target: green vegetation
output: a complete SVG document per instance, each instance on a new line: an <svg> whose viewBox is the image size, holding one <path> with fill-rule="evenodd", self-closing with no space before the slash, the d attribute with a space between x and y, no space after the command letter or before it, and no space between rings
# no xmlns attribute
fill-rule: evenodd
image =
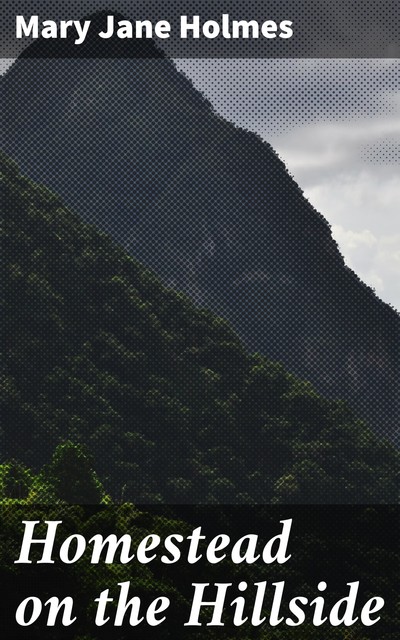
<svg viewBox="0 0 400 640"><path fill-rule="evenodd" d="M248 355L237 336L226 322L162 285L157 278L115 245L110 239L65 209L57 196L20 175L15 164L3 157L1 163L5 222L2 242L6 273L3 297L5 321L4 342L8 370L3 383L3 459L21 462L7 463L2 472L3 495L16 499L35 489L28 479L47 464L46 479L52 478L58 499L98 503L109 493L114 502L159 503L385 503L397 501L398 453L357 420L344 403L326 400L315 392L310 384L293 377L279 364L259 355ZM81 445L85 446L104 485L104 491L94 474L88 484L79 480L90 468L82 468ZM75 469L71 486L61 469Z"/></svg>
<svg viewBox="0 0 400 640"><path fill-rule="evenodd" d="M346 401L356 416L364 420L378 436L398 442L400 360L399 355L400 315L387 305L346 266L326 220L306 198L275 151L258 136L222 118L167 57L158 57L155 43L95 38L89 46L92 57L76 57L77 47L68 39L35 41L0 80L2 126L0 130L0 145L33 180L48 185L81 220L94 223L118 242L134 258L157 274L162 282L229 321L251 352L259 352L278 362L301 379L310 381L321 396ZM149 47L150 58L126 59L126 50L139 46ZM139 294L152 305L157 317L161 310L142 287ZM109 59L110 46L124 56ZM92 237L88 249L97 252L98 242ZM76 224L74 235L84 233L82 225ZM139 289L131 269L128 280ZM115 260L109 276L118 275ZM63 243L54 239L54 254ZM81 252L75 236L75 258ZM61 293L59 282L52 285L56 294ZM77 277L85 277L84 270L76 268ZM89 256L83 255L86 266L91 267ZM111 294L102 282L105 297Z"/></svg>
<svg viewBox="0 0 400 640"><path fill-rule="evenodd" d="M191 582L254 582L267 577L260 567L200 564L192 568L180 565L172 574L161 563L91 566L86 557L76 565L15 565L21 542L21 520L63 520L63 537L78 531L88 538L96 533L130 534L138 541L151 532L164 537L177 530L185 536L200 522L212 533L227 531L233 538L255 529L265 536L287 503L384 503L396 501L398 454L390 445L377 439L342 403L328 401L317 394L309 383L296 379L279 364L259 355L249 355L227 323L161 285L155 276L134 261L105 236L66 210L55 195L22 177L13 163L2 157L1 162L5 222L2 241L6 272L3 301L6 322L3 339L7 361L3 390L2 448L4 461L0 466L0 578L7 587L3 601L5 627L22 599L34 593L44 601L51 596L74 594L76 622L73 632L76 640L126 639L132 637L132 628L94 627L94 600L105 587L115 594L118 583L127 580L145 605L161 593L172 600L167 623L157 630L158 638L186 637L185 622L191 607ZM381 639L395 640L399 614L395 611L396 591L395 514L365 507L339 513L332 507L309 519L297 511L293 561L273 572L274 579L286 579L291 591L315 596L318 578L327 577L332 601L340 597L346 579L360 579L365 594L383 594L388 604L378 632ZM191 630L191 637L261 639L300 638L317 640L321 633L308 623L299 628L234 628L227 617L226 628ZM325 640L363 640L374 637L375 629L323 628ZM268 509L247 507L167 507L165 503L276 503ZM71 630L59 626L53 631L38 623L29 628L30 639L71 637ZM154 637L154 629L144 626L137 631L142 639ZM158 503L158 507L142 509L131 503ZM13 638L25 637L23 628L10 632ZM382 526L382 512L388 516L388 527Z"/></svg>
<svg viewBox="0 0 400 640"><path fill-rule="evenodd" d="M24 505L40 504L44 505L67 504L107 504L111 501L106 494L100 481L92 467L91 457L82 445L76 445L70 442L66 442L57 446L49 464L42 468L39 473L35 474L18 461L10 461L0 465L0 504L7 505L17 504Z"/></svg>
<svg viewBox="0 0 400 640"><path fill-rule="evenodd" d="M307 610L307 622L293 629L286 625L253 627L249 624L236 628L232 624L233 613L229 605L233 595L244 595L235 588L244 579L249 586L246 595L246 613L250 617L255 595L254 583L269 579L263 614L269 616L273 581L284 580L286 597L281 607L282 613L287 612L287 600L295 594L305 595L310 600L320 594L315 587L322 578L330 585L324 599L327 612L347 591L346 583L351 580L360 580L360 603L375 594L385 598L386 605L379 625L367 629L359 623L349 629L324 625L322 634L326 640L366 640L378 637L382 640L394 640L397 636L399 613L397 603L398 520L396 508L356 506L300 509L293 507L209 506L177 509L166 506L140 508L132 504L112 505L91 467L90 458L82 447L68 442L58 446L50 462L36 475L17 462L0 465L0 580L8 587L4 591L2 621L13 640L26 638L26 629L16 627L13 615L20 602L31 596L33 583L35 596L45 602L51 597L74 596L74 638L82 640L128 640L134 633L144 640L154 638L154 629L145 624L133 629L126 623L121 629L112 626L119 583L130 581L130 594L140 598L142 614L156 597L163 595L170 601L166 622L157 629L157 636L164 639L186 637L189 630L182 625L188 620L193 594L192 583L232 582L231 597L227 599L224 619L225 627L190 629L190 637L228 640L237 637L248 640L319 639L322 631L311 624L312 609ZM99 564L91 565L89 551L75 564L60 563L57 553L60 545L68 536L78 533L88 540L95 535L107 536L111 533L120 538L126 534L131 535L132 551L149 533L158 535L162 541L173 532L187 538L200 523L207 540L199 547L204 559L192 566L183 560L172 566L163 565L159 559L144 565L136 560L121 565L117 557L111 565L104 562L104 554ZM231 561L214 564L207 563L205 553L207 541L220 532L229 533L233 542L249 532L258 533L262 545L289 512L294 521L290 545L291 559L287 564L265 568L262 563L234 565ZM56 537L54 565L35 564L42 554L42 546L33 547L30 556L34 563L27 566L13 563L19 557L23 530L21 520L39 521L34 533L40 540L46 537L46 521L61 521ZM55 629L48 629L45 615L28 628L30 640L70 638L71 629L58 623ZM111 621L103 627L96 627L94 601L104 589L109 589L115 603L107 609ZM102 501L105 505L69 505L64 502L64 501ZM209 620L210 612L204 609L201 616L204 626Z"/></svg>
<svg viewBox="0 0 400 640"><path fill-rule="evenodd" d="M83 640L128 640L133 635L145 640L154 638L155 629L145 624L133 629L127 624L120 628L113 627L113 605L107 609L112 621L102 627L95 627L95 600L104 589L110 589L110 596L117 598L119 582L131 581L131 594L140 597L144 609L157 596L163 595L171 599L166 622L157 628L157 638L193 638L263 640L299 639L304 640L364 640L378 637L382 640L396 640L399 620L396 610L396 556L391 549L374 549L378 563L371 554L372 547L353 539L359 533L361 522L355 523L354 534L350 540L337 539L335 535L309 536L296 540L293 557L288 565L269 567L267 576L262 565L235 565L231 562L214 565L202 561L193 566L182 564L167 566L157 561L145 565L134 561L127 564L101 562L94 566L87 556L71 565L61 563L55 554L55 565L35 564L41 555L42 549L34 549L30 556L35 565L15 565L13 560L19 557L22 532L21 517L41 522L34 531L40 539L46 535L45 520L62 520L62 527L57 534L57 546L70 535L79 533L88 539L97 534L106 536L111 532L119 537L127 533L131 535L133 548L149 533L156 533L162 540L175 531L186 537L193 530L193 526L179 518L143 511L129 503L113 508L86 508L81 506L47 507L35 505L18 509L9 505L0 510L0 578L7 586L2 597L3 612L2 620L13 640L28 637L32 640L73 638ZM202 611L203 628L187 628L183 626L189 616L194 582L212 583L231 582L236 585L244 579L248 584L268 578L268 593L270 597L272 579L285 580L291 594L304 594L310 598L319 595L316 586L320 574L327 579L330 591L326 595L327 610L346 591L345 580L355 574L362 584L363 599L378 592L387 602L382 621L377 627L367 628L358 623L350 629L336 628L326 625L318 629L308 622L294 629L286 625L253 627L247 623L240 627L233 627L230 599L226 606L225 627L206 627L211 612ZM74 594L74 611L78 621L71 627L64 628L59 621L55 628L45 627L45 617L28 628L17 628L12 618L17 607L23 599L32 595L33 587L35 595L45 602L54 595L60 598ZM323 567L316 569L314 559L316 553L323 554ZM254 590L250 587L247 596L250 616ZM264 614L269 614L270 598L266 597ZM343 571L335 576L338 557ZM376 521L379 514L373 514L372 521ZM235 595L242 595L233 587ZM260 533L267 531L260 526Z"/></svg>

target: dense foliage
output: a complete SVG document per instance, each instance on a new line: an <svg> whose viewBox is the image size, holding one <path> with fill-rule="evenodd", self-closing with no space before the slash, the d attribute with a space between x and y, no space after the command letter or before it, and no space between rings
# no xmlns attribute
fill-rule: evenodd
<svg viewBox="0 0 400 640"><path fill-rule="evenodd" d="M58 446L49 463L36 474L20 463L10 461L0 466L0 580L7 585L2 600L2 622L12 640L28 638L32 640L71 638L71 628L57 624L55 628L46 626L46 614L28 628L17 627L13 616L19 603L34 592L44 603L51 597L74 596L74 614L78 617L73 629L76 640L108 639L124 640L134 635L143 639L154 638L154 629L145 624L133 629L126 623L122 628L113 626L114 605L108 608L110 622L101 628L94 626L94 600L106 587L116 601L119 583L129 581L131 594L140 597L142 614L152 600L161 595L169 597L170 605L166 622L157 629L157 638L187 637L188 629L183 626L189 615L194 582L233 582L224 617L225 627L190 629L191 638L235 638L269 640L293 638L311 640L321 638L321 629L311 624L312 610L306 609L307 622L294 630L283 624L273 629L269 625L233 627L233 610L228 606L233 596L243 595L236 587L244 579L249 586L246 592L246 615L251 616L255 593L254 583L267 579L268 585L263 611L266 617L270 611L273 581L285 580L285 597L280 612L288 615L287 603L295 593L311 598L320 595L316 586L323 579L330 586L325 594L325 611L347 593L349 580L360 581L358 608L371 596L377 594L385 599L386 605L379 625L368 628L359 623L345 630L324 624L323 635L326 640L365 640L378 637L382 640L394 640L397 636L399 613L397 606L398 519L396 507L385 506L375 507L356 505L320 507L280 506L157 506L140 508L131 504L113 505L92 468L90 456L83 446L67 442ZM206 540L200 544L201 561L192 566L186 562L188 544L181 546L182 557L177 564L165 565L160 562L161 551L154 562L142 564L134 559L127 564L120 564L118 547L113 563L105 563L105 551L98 564L91 564L90 543L84 556L75 564L63 564L58 557L59 546L69 535L79 533L88 541L95 535L131 536L131 547L133 552L140 541L151 533L159 535L162 541L173 532L186 537L200 524ZM250 532L259 536L261 546L280 529L279 521L289 517L293 519L289 548L290 562L266 568L261 562L235 564L228 559L214 565L206 560L207 543L222 532L230 536L232 543ZM31 547L32 565L16 565L23 534L22 520L39 521L35 533L38 538L46 538L45 521L60 521L51 566L36 564L42 553L41 545ZM98 506L69 505L64 503L79 501L103 502ZM210 612L202 609L203 626L209 621Z"/></svg>
<svg viewBox="0 0 400 640"><path fill-rule="evenodd" d="M61 196L64 203L84 220L107 232L139 262L155 272L166 285L187 294L191 299L228 320L251 352L263 353L302 379L309 380L322 396L346 401L358 417L365 419L376 434L398 442L400 356L400 315L383 302L345 265L326 218L315 210L271 146L255 135L218 116L204 97L150 41L93 38L86 51L75 45L73 37L55 40L37 39L0 79L0 147L18 163L24 173ZM93 35L103 28L104 16L91 15ZM150 57L135 59L135 49L145 47ZM90 249L96 251L97 241L89 240ZM116 57L109 57L110 45Z"/></svg>
<svg viewBox="0 0 400 640"><path fill-rule="evenodd" d="M48 463L56 447L67 440L87 446L95 468L114 501L190 503L394 502L397 498L398 453L357 420L344 403L329 401L317 394L311 385L292 376L279 364L259 355L248 355L228 324L208 311L196 307L186 297L162 286L158 279L115 245L110 239L65 209L56 195L22 177L13 163L2 157L2 184L5 219L3 241L6 275L3 297L6 319L4 337L7 367L3 388L3 457L21 461L35 472ZM96 493L94 484L79 500L92 502Z"/></svg>
<svg viewBox="0 0 400 640"><path fill-rule="evenodd" d="M109 622L103 627L94 626L95 600L105 588L115 600L119 595L118 583L130 581L131 596L141 597L142 613L154 598L167 595L171 603L165 623L157 627L157 639L189 638L275 640L287 639L308 640L365 640L369 639L396 640L400 614L396 611L397 559L394 542L373 540L381 521L379 512L363 513L359 511L346 531L350 538L325 531L309 532L320 520L315 516L292 542L293 557L287 565L268 567L227 562L212 565L204 560L193 566L181 561L176 565L165 566L158 560L145 565L135 561L125 564L104 562L104 553L100 563L92 566L89 553L75 564L62 564L55 551L53 565L36 564L41 554L41 548L33 549L30 556L34 565L13 564L19 556L23 529L21 519L40 521L35 531L40 538L46 535L46 520L61 520L63 525L58 529L55 550L68 535L79 533L88 540L95 535L132 535L132 550L149 533L158 534L163 541L172 531L187 537L195 526L176 516L139 509L129 503L117 507L45 506L36 505L20 507L9 505L0 509L0 578L7 586L2 597L2 622L11 639L56 640L73 638L77 640L127 640L133 636L145 640L154 638L156 630L144 623L134 629L127 622L121 627L113 627L115 604L108 608ZM250 616L254 599L253 582L268 579L268 595L265 600L265 616L270 612L272 580L285 580L287 595L302 594L310 599L320 594L316 587L320 579L326 579L330 589L325 595L327 610L349 590L345 583L352 579L360 580L360 603L375 593L385 598L386 606L379 624L369 628L357 623L349 629L324 624L323 628L314 627L307 611L307 623L292 629L284 624L272 629L267 623L253 628L249 622L238 628L232 625L233 612L227 599L225 627L205 627L211 613L204 608L201 615L203 627L189 629L183 626L189 616L194 582L210 583L233 582L231 595L241 595L236 586L244 579L249 585L245 612ZM44 602L51 597L74 596L74 610L77 620L72 627L62 627L59 617L55 627L47 627L45 614L29 628L16 627L14 614L19 604L33 593ZM229 532L234 540L245 531L231 522L236 510L224 508L224 522L217 523L221 531ZM268 538L267 532L275 529L278 516L276 512L269 521L266 517L257 529L262 541ZM239 514L251 519L253 508L249 507ZM218 516L216 508L209 507L209 517ZM286 597L280 611L286 614ZM395 515L387 523L394 525ZM316 556L321 561L315 566ZM203 527L204 534L208 533L207 527Z"/></svg>

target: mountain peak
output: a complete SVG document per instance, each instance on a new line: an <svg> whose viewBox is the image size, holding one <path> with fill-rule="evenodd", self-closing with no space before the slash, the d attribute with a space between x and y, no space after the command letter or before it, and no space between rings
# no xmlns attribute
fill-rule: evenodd
<svg viewBox="0 0 400 640"><path fill-rule="evenodd" d="M156 45L153 39L144 38L120 39L115 34L109 38L100 38L98 33L107 29L107 16L113 16L116 24L127 17L121 14L106 10L102 10L79 19L82 25L85 21L90 21L90 27L84 41L79 45L75 43L76 31L69 30L66 38L60 38L50 39L41 37L29 45L21 54L20 58L145 58L165 58L164 54Z"/></svg>
<svg viewBox="0 0 400 640"><path fill-rule="evenodd" d="M81 50L75 44L55 43L57 61L45 50L44 59L29 61L19 59L1 81L3 126L0 136L1 145L29 176L51 188L86 221L94 222L148 268L154 269L166 285L188 294L192 299L229 320L250 350L262 353L282 363L295 374L311 381L326 397L344 399L378 431L395 439L399 406L399 316L380 300L345 266L325 219L311 206L273 149L252 133L239 128L217 116L209 104L169 59L128 60L118 59L118 50L126 57L131 41L115 39L115 45L96 37L92 49L88 49L87 60L70 60L68 50ZM136 47L142 45L150 52L158 51L150 41L132 42L132 58Z"/></svg>

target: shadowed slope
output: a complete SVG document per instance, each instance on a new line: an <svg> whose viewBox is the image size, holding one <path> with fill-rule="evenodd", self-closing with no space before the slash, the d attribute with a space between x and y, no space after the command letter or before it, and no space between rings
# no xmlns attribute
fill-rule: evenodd
<svg viewBox="0 0 400 640"><path fill-rule="evenodd" d="M19 59L2 80L2 115L6 124L0 143L28 175L57 191L82 217L110 233L129 252L156 271L166 283L190 295L198 303L207 306L229 319L247 346L280 361L296 373L311 380L318 390L331 397L344 398L380 433L395 438L399 413L399 316L379 299L346 267L323 217L309 204L270 146L255 136L222 120L182 74L166 58L136 59L99 59L107 50L97 38L94 59ZM66 56L73 45L66 41L58 54ZM25 55L36 46L47 52L46 43L34 43ZM159 55L151 42L147 51Z"/></svg>
<svg viewBox="0 0 400 640"><path fill-rule="evenodd" d="M57 196L22 177L11 161L1 159L2 201L6 212L2 245L7 276L3 292L4 348L8 362L3 387L2 424L2 449L4 457L18 459L36 469L48 461L56 445L67 440L86 444L93 455L96 468L114 499L148 502L266 503L270 502L323 503L391 502L396 500L398 456L392 447L374 437L343 403L329 401L317 394L309 383L298 380L279 364L260 356L248 356L240 342L225 321L193 305L185 296L164 288L157 278L107 238L65 209Z"/></svg>

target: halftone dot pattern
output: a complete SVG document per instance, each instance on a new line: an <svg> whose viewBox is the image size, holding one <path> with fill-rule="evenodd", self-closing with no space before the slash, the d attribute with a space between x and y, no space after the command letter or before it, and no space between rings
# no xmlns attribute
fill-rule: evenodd
<svg viewBox="0 0 400 640"><path fill-rule="evenodd" d="M399 318L345 267L324 217L308 203L270 146L254 135L222 119L169 60L150 54L148 59L21 59L9 71L2 82L5 131L2 135L2 147L18 163L23 173L59 194L65 203L86 221L111 235L127 252L155 271L169 287L186 293L196 304L210 309L229 320L249 350L261 352L313 384L321 394L344 400L381 435L396 441L399 410ZM274 119L282 108L287 123L307 117L296 109L296 92L310 91L300 83L274 105ZM337 67L333 65L326 78L327 94L324 100L331 101L337 86ZM171 446L164 455L173 456L179 471L180 448ZM345 113L332 107L332 118L345 118ZM230 427L221 426L221 442L226 437ZM353 85L351 94L362 92L362 85ZM377 101L376 110L387 108ZM215 487L222 495L226 487ZM361 109L367 107L360 97ZM350 89L342 87L345 96Z"/></svg>
<svg viewBox="0 0 400 640"><path fill-rule="evenodd" d="M93 21L88 40L78 46L73 45L69 55L85 57L97 57L98 33L105 28L105 16L111 14L120 19L157 21L168 20L171 25L170 38L159 41L169 57L217 58L400 58L399 32L400 22L397 0L357 0L350 3L346 0L331 2L323 0L270 0L267 5L261 0L189 0L167 0L161 4L158 0L138 0L133 4L128 0L89 0L55 1L19 0L15 2L3 3L1 27L1 58L12 58L19 54L25 43L15 37L15 14L27 16L38 15L40 22L44 20L79 20L100 12L102 16ZM278 25L283 21L292 21L293 35L289 38L276 37L271 39L262 36L236 39L230 37L232 20L254 20L261 26L265 21L272 20ZM180 24L182 15L187 16L190 23L192 16L199 16L201 26L208 21L214 21L220 31L217 38L205 38L201 29L199 38L181 38ZM138 48L129 41L108 39L101 42L103 49L102 57L138 57ZM39 57L64 56L62 52L51 46L48 40L44 52L39 46L30 54ZM222 28L222 14L228 15L227 36ZM148 56L145 46L139 55Z"/></svg>
<svg viewBox="0 0 400 640"><path fill-rule="evenodd" d="M15 623L15 610L19 603L33 594L43 602L55 595L74 597L75 630L79 638L125 640L133 635L143 640L154 637L154 629L145 621L134 626L136 605L145 616L150 601L163 595L169 599L169 607L162 613L165 620L157 628L157 634L166 640L191 637L211 640L241 638L249 629L253 638L261 638L273 627L272 633L296 640L303 627L291 630L284 620L286 606L295 594L310 599L320 595L319 604L328 617L334 603L348 594L350 578L357 579L357 599L359 603L369 602L372 593L384 598L385 606L381 609L378 624L367 626L358 621L352 624L351 632L369 640L395 640L397 629L397 568L399 521L398 510L387 506L370 507L350 506L306 507L218 506L175 508L136 507L132 505L116 505L105 508L64 505L19 507L10 505L2 508L0 515L0 537L4 553L1 565L2 575L9 575L8 587L3 594L2 628L12 640L32 639L63 638L65 634L58 617L55 625L49 631L46 608L37 623L25 629ZM20 519L23 513L26 520L34 521L37 538L44 537L50 522L59 521L56 532L52 565L38 563L42 553L41 545L32 545L29 555L33 565L14 564L14 559L19 557L23 530ZM188 622L194 591L194 583L205 585L209 601L216 596L215 584L221 583L228 586L225 602L224 626L206 626L217 609L203 607L200 627L183 626ZM250 616L243 624L230 624L236 610L234 596L244 596L247 610L251 614L256 592L252 585L265 582L265 592L260 591L265 607L265 620L259 625L252 625ZM285 542L268 546L269 540L283 532L283 521L292 520L288 541L286 562L268 562L270 554L283 553ZM129 600L122 623L115 626L116 603L122 583L129 586ZM278 631L272 623L271 606L275 590L274 581L284 586L279 604L282 617ZM94 625L96 611L102 611L94 605L102 592L115 601L106 603L107 623ZM331 640L337 636L337 629L327 620L324 625L324 638ZM305 624L311 623L316 608L303 606ZM64 543L63 556L72 558L69 564L60 560L60 546ZM190 564L188 560L188 535L193 537ZM258 553L250 563L242 558L252 558L254 539ZM110 530L121 543L115 545L109 540ZM193 530L201 526L202 539L198 540ZM146 544L139 553L139 542L149 536ZM239 539L251 533L251 543ZM167 546L166 537L174 534L182 538L172 538ZM325 583L327 590L317 590L321 582ZM105 541L101 551L96 541Z"/></svg>
<svg viewBox="0 0 400 640"><path fill-rule="evenodd" d="M222 60L188 59L176 61L178 69L187 74L196 86L213 104L218 113L251 131L261 131L266 138L290 131L297 126L322 122L341 122L363 120L376 116L399 115L399 106L396 98L400 91L400 60L368 60L354 59L340 60L318 59L266 60L228 59Z"/></svg>
<svg viewBox="0 0 400 640"><path fill-rule="evenodd" d="M398 164L400 161L400 142L396 142L387 138L374 145L365 145L362 151L362 155L365 161L380 164Z"/></svg>

